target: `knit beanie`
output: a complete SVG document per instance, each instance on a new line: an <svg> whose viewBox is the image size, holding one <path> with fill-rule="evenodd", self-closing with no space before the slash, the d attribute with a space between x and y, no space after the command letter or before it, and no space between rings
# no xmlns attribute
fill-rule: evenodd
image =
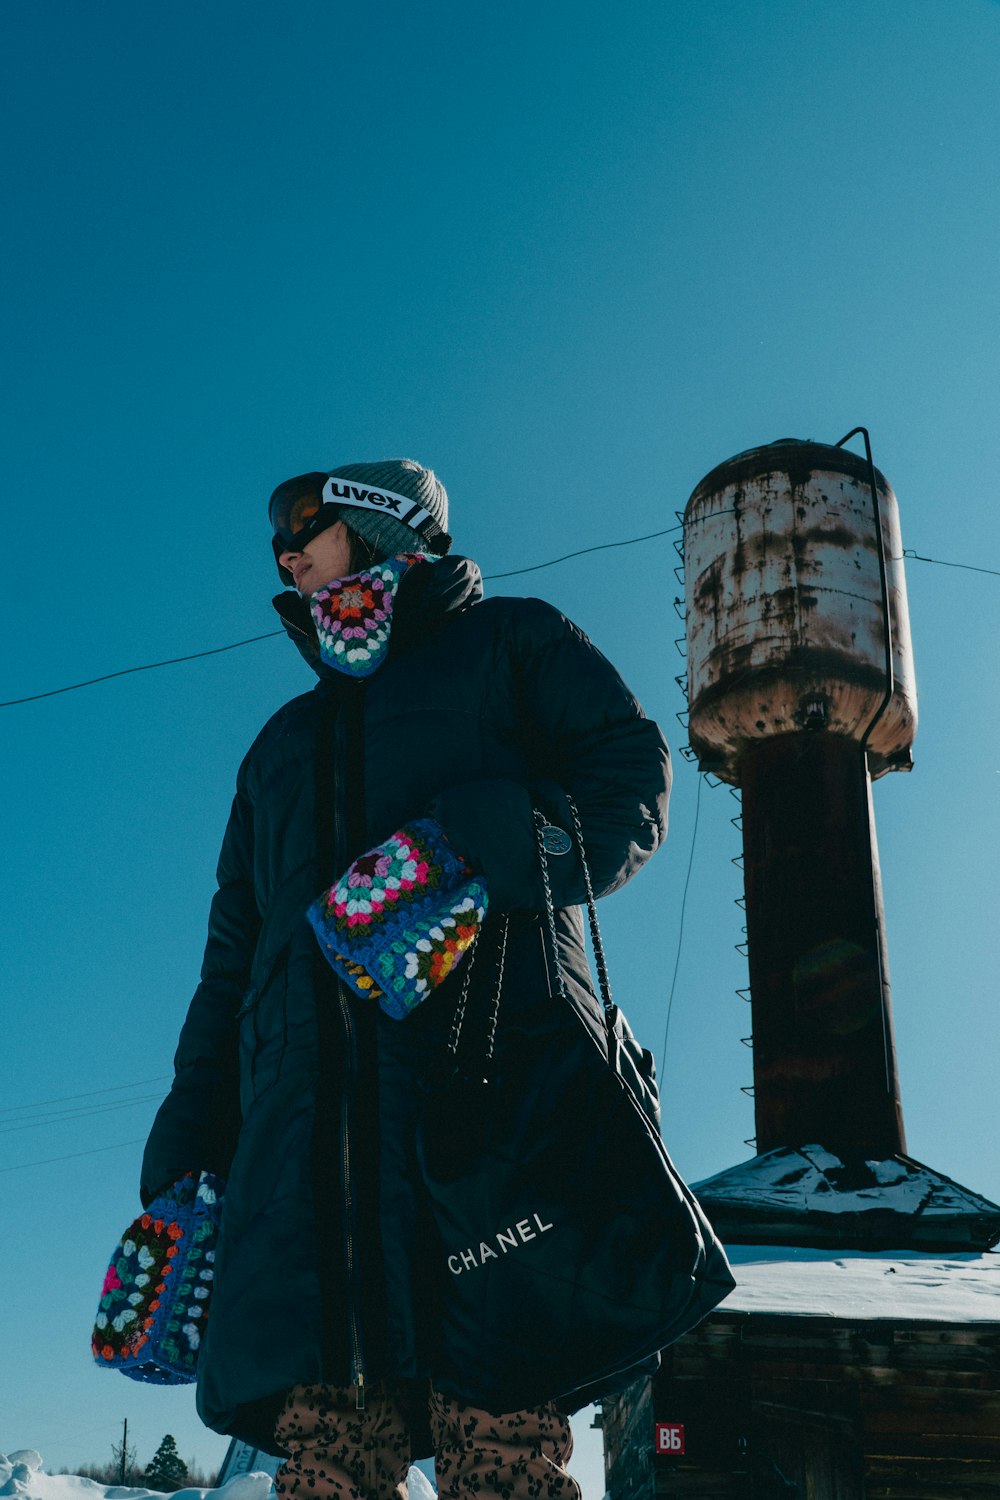
<svg viewBox="0 0 1000 1500"><path fill-rule="evenodd" d="M446 534L448 526L448 499L446 490L433 471L408 458L400 458L330 467L329 476L366 484L401 494L421 504ZM419 532L395 519L376 511L345 506L343 519L349 528L381 554L388 557L405 551L428 550L426 540Z"/></svg>

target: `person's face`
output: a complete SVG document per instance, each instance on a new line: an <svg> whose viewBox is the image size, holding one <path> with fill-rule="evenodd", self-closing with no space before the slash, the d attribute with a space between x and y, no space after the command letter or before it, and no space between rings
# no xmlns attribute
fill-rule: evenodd
<svg viewBox="0 0 1000 1500"><path fill-rule="evenodd" d="M351 551L349 534L344 523L339 521L325 529L301 550L286 550L279 555L279 564L293 575L295 587L301 596L306 597L334 581L349 575L351 571Z"/></svg>

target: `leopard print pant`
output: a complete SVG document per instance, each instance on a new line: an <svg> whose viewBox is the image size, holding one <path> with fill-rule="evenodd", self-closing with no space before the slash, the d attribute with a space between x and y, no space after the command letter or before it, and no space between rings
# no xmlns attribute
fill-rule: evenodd
<svg viewBox="0 0 1000 1500"><path fill-rule="evenodd" d="M573 1443L568 1419L552 1405L497 1416L434 1392L429 1403L439 1500L461 1500L474 1494L498 1495L504 1500L580 1500L581 1490L564 1466L572 1454Z"/></svg>
<svg viewBox="0 0 1000 1500"><path fill-rule="evenodd" d="M275 1425L275 1437L290 1457L278 1470L274 1484L280 1498L314 1496L319 1500L343 1497L347 1500L406 1500L406 1477L410 1462L410 1441L403 1413L390 1388L373 1387L367 1391L364 1410L357 1410L356 1389L317 1385L300 1385L291 1390Z"/></svg>
<svg viewBox="0 0 1000 1500"><path fill-rule="evenodd" d="M367 1390L365 1410L357 1411L355 1389L305 1385L291 1390L274 1429L277 1440L290 1456L278 1471L274 1484L281 1500L406 1500L411 1447L404 1413L391 1385ZM496 1416L433 1392L429 1412L440 1500L463 1500L472 1495L497 1495L503 1500L580 1500L580 1488L564 1468L573 1450L568 1419L552 1406Z"/></svg>

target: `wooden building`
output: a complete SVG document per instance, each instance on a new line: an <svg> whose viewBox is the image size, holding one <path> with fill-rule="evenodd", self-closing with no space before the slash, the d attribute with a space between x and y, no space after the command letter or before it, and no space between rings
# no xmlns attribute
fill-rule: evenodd
<svg viewBox="0 0 1000 1500"><path fill-rule="evenodd" d="M665 1354L661 1373L604 1405L603 1415L607 1500L649 1500L666 1496L708 1500L793 1500L979 1500L1000 1496L1000 1254L951 1256L806 1250L742 1246L731 1251L738 1287L724 1305Z"/></svg>

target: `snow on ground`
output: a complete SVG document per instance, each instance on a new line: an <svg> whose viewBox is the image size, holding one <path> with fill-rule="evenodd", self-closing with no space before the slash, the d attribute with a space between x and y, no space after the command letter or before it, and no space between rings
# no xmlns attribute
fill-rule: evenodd
<svg viewBox="0 0 1000 1500"><path fill-rule="evenodd" d="M771 1246L726 1246L737 1286L719 1310L834 1317L850 1320L912 1320L941 1323L1000 1322L1000 1253L940 1255L910 1251L840 1251Z"/></svg>
<svg viewBox="0 0 1000 1500"><path fill-rule="evenodd" d="M161 1493L140 1486L107 1486L87 1478L71 1475L50 1475L42 1471L43 1458L33 1449L20 1449L7 1454L0 1453L0 1497L14 1497L18 1500L146 1500ZM271 1477L262 1473L239 1475L220 1489L188 1488L175 1491L172 1500L203 1500L209 1496L219 1496L229 1500L266 1500L271 1488Z"/></svg>
<svg viewBox="0 0 1000 1500"><path fill-rule="evenodd" d="M159 1500L160 1493L141 1486L122 1487L104 1485L86 1478L70 1475L50 1475L42 1471L43 1460L36 1450L20 1449L7 1454L0 1452L0 1497L13 1497L17 1500L146 1500L155 1496ZM208 1497L218 1497L222 1500L267 1500L272 1484L270 1476L264 1473L250 1473L235 1477L220 1489L188 1488L175 1491L169 1500L204 1500ZM408 1486L410 1500L431 1500L437 1494L424 1474L414 1466L410 1472Z"/></svg>

